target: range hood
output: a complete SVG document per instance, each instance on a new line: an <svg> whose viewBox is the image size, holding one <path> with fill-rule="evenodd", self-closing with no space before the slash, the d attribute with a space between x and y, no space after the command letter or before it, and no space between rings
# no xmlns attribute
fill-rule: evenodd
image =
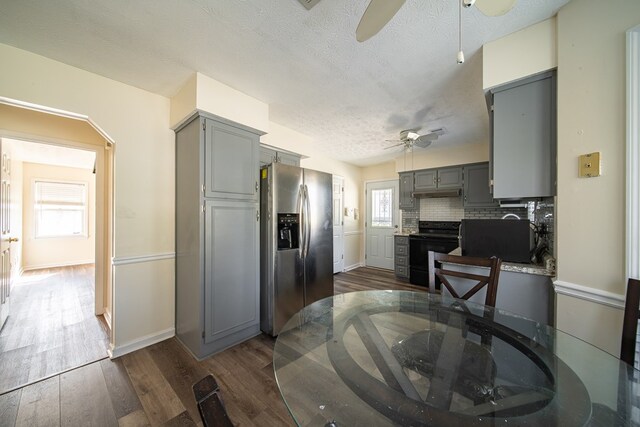
<svg viewBox="0 0 640 427"><path fill-rule="evenodd" d="M461 196L462 192L461 187L456 189L429 190L416 191L412 193L413 197L420 198L434 198L453 197L457 197Z"/></svg>

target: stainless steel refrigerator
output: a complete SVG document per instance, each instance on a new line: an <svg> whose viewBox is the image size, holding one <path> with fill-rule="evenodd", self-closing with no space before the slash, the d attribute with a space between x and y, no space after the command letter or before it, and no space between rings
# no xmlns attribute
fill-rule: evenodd
<svg viewBox="0 0 640 427"><path fill-rule="evenodd" d="M323 298L333 295L333 244L332 199L332 176L326 173L278 163L274 163L261 169L261 330L276 337L288 319L305 306Z"/></svg>

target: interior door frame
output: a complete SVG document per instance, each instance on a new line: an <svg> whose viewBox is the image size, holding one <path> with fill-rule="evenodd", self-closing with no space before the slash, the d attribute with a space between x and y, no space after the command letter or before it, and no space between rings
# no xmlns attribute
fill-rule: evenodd
<svg viewBox="0 0 640 427"><path fill-rule="evenodd" d="M340 197L341 203L340 210L337 212L340 216L341 227L340 238L341 246L340 251L342 258L342 267L339 272L343 272L345 268L345 261L344 256L345 252L344 231L344 218L345 196L344 186L345 184L345 179L343 176L334 174L332 177L332 190L333 188L333 181L338 178L341 182L341 190ZM333 194L332 196L332 200L336 200ZM333 272L336 274L336 271ZM335 214L335 208L334 211ZM335 224L334 227L335 230ZM335 264L335 258L334 261Z"/></svg>
<svg viewBox="0 0 640 427"><path fill-rule="evenodd" d="M110 329L110 342L113 346L115 312L113 301L113 278L112 265L114 238L115 146L115 141L87 116L8 98L0 97L0 108L5 115L0 122L0 136L13 139L92 151L96 153L95 204L96 213L95 234L95 302L94 309L95 315L103 315ZM84 122L81 126L77 126L77 122Z"/></svg>
<svg viewBox="0 0 640 427"><path fill-rule="evenodd" d="M640 94L640 46L640 24L626 31L626 55L627 59L626 94L627 125L626 136L626 160L627 164L626 171L626 239L625 284L630 278L640 278L640 272L640 152Z"/></svg>
<svg viewBox="0 0 640 427"><path fill-rule="evenodd" d="M396 181L397 189L396 194L394 194L394 205L393 214L398 223L394 225L397 231L401 229L399 222L401 221L399 203L399 178L397 179L387 179L365 180L363 192L364 198L364 221L365 225L363 235L363 247L364 257L362 265L367 266L367 260L366 256L367 252L367 233L368 227L367 220L369 215L368 208L369 206L368 201L369 195L367 191L367 184Z"/></svg>

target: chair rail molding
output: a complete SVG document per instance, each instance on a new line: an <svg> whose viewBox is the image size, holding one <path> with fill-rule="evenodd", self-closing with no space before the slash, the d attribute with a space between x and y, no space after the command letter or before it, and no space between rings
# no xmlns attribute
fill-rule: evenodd
<svg viewBox="0 0 640 427"><path fill-rule="evenodd" d="M560 295L564 295L585 300L607 306L623 310L625 305L625 296L618 294L568 282L558 280L553 282L555 292Z"/></svg>
<svg viewBox="0 0 640 427"><path fill-rule="evenodd" d="M626 34L626 52L627 62L626 66L627 120L626 149L626 263L626 278L640 278L640 24L628 30Z"/></svg>
<svg viewBox="0 0 640 427"><path fill-rule="evenodd" d="M112 258L112 265L116 266L130 264L134 264L162 260L171 259L175 259L175 252L169 252L163 253L144 255L140 256L117 257Z"/></svg>

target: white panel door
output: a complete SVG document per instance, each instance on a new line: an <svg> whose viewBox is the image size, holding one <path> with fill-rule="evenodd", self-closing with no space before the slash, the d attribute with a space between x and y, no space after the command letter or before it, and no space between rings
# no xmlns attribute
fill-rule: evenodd
<svg viewBox="0 0 640 427"><path fill-rule="evenodd" d="M339 176L333 175L333 248L334 252L333 259L333 274L344 271L344 217L343 213L344 201L344 178Z"/></svg>
<svg viewBox="0 0 640 427"><path fill-rule="evenodd" d="M398 228L399 214L398 208L399 204L399 180L366 183L366 252L365 256L366 266L393 270L394 266L394 235Z"/></svg>

